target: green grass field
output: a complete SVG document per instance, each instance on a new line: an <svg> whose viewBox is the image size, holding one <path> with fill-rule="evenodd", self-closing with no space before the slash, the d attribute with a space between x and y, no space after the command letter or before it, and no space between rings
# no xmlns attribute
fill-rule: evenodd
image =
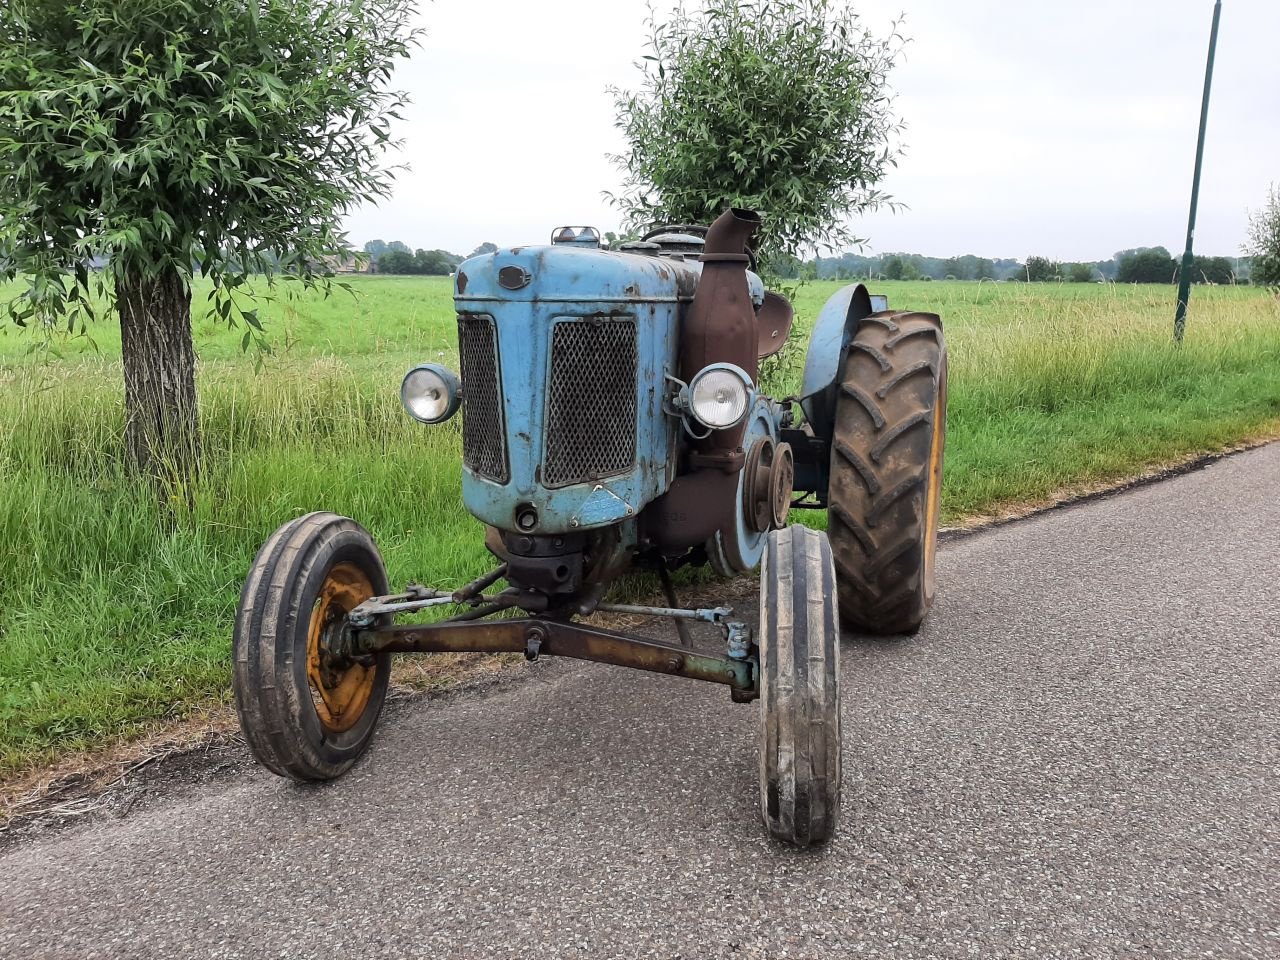
<svg viewBox="0 0 1280 960"><path fill-rule="evenodd" d="M478 525L460 511L458 423L428 429L409 421L398 406L398 383L407 366L426 359L456 359L448 280L431 278L357 278L355 300L345 294L272 303L261 311L276 351L260 374L239 350L239 333L196 319L206 463L200 480L164 509L120 471L122 414L118 332L105 323L87 340L55 342L48 349L19 329L0 326L0 775L228 698L229 637L240 584L257 546L280 522L320 507L353 516L371 529L382 547L394 582L462 583L486 565ZM882 283L894 306L934 310L944 316L952 365L944 507L946 522L1046 499L1060 490L1123 478L1155 465L1280 430L1280 303L1250 287L1196 289L1185 346L1170 344L1173 288L949 283ZM819 282L802 289L797 305L801 335L837 284ZM803 356L799 346L770 374L775 388L795 388Z"/></svg>

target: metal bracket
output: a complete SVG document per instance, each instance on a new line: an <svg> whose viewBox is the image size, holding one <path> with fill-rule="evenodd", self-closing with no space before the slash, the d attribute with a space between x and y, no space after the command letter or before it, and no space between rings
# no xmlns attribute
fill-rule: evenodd
<svg viewBox="0 0 1280 960"><path fill-rule="evenodd" d="M527 661L534 662L538 660L543 642L547 639L546 631L538 626L532 626L525 632L525 645L524 656Z"/></svg>
<svg viewBox="0 0 1280 960"><path fill-rule="evenodd" d="M754 641L753 630L743 621L726 621L723 625L726 633L727 649L727 655L731 658L737 660L746 660L750 658L754 647Z"/></svg>

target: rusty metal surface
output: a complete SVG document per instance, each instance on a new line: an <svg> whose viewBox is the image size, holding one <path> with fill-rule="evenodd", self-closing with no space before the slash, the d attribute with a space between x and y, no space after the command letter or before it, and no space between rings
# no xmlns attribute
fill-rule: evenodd
<svg viewBox="0 0 1280 960"><path fill-rule="evenodd" d="M676 608L680 607L667 563L661 562L658 565L658 572L664 595L669 607ZM692 647L692 640L688 626L680 616L672 617L681 647Z"/></svg>
<svg viewBox="0 0 1280 960"><path fill-rule="evenodd" d="M463 586L452 594L452 598L456 603L469 602L482 594L489 587L507 575L508 569L508 563L503 563L493 571Z"/></svg>
<svg viewBox="0 0 1280 960"><path fill-rule="evenodd" d="M780 294L772 291L766 291L763 303L757 313L757 352L760 360L777 354L787 342L794 320L794 310L790 302Z"/></svg>
<svg viewBox="0 0 1280 960"><path fill-rule="evenodd" d="M597 662L727 685L742 694L754 695L756 684L752 662L702 652L652 639L626 635L587 624L562 622L535 618L378 627L356 633L354 639L358 653L407 652L491 653L520 652L533 659L542 656L557 656Z"/></svg>
<svg viewBox="0 0 1280 960"><path fill-rule="evenodd" d="M761 532L784 527L789 512L794 482L794 457L789 443L764 438L751 447L744 470L743 483L745 518L751 530Z"/></svg>
<svg viewBox="0 0 1280 960"><path fill-rule="evenodd" d="M711 363L728 362L743 368L754 382L758 374L758 342L756 316L747 280L746 242L759 226L759 216L750 210L728 210L707 229L702 260L703 270L692 302L682 321L679 349L679 373L686 382ZM695 467L679 476L665 495L655 500L646 517L646 532L664 549L671 550L700 544L719 529L733 523L738 513L736 493L743 454L741 447L745 426L716 431L691 445L696 454L735 457L733 473L724 473L716 466Z"/></svg>
<svg viewBox="0 0 1280 960"><path fill-rule="evenodd" d="M674 481L667 493L655 500L642 516L644 534L662 549L672 552L701 544L724 525L732 521L736 514L735 498L738 485L738 473L709 469L703 469L684 474Z"/></svg>
<svg viewBox="0 0 1280 960"><path fill-rule="evenodd" d="M750 530L764 533L772 527L772 511L770 491L772 480L772 470L777 446L771 437L765 436L753 445L748 453L743 475L744 517Z"/></svg>
<svg viewBox="0 0 1280 960"><path fill-rule="evenodd" d="M746 242L759 226L761 218L753 211L731 210L721 215L708 230L702 255L703 269L692 303L683 320L679 357L680 376L687 382L711 362L733 363L749 373L754 381L758 373L758 342L755 309L751 300L746 274L747 267ZM706 445L718 448L736 445L741 431L717 431Z"/></svg>

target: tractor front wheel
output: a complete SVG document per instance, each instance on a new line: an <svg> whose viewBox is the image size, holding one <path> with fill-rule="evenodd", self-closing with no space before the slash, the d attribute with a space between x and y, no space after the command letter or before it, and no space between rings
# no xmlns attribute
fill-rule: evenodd
<svg viewBox="0 0 1280 960"><path fill-rule="evenodd" d="M389 593L384 563L370 535L352 520L329 513L313 513L281 526L260 549L242 591L233 640L233 689L243 735L256 759L276 774L302 781L330 780L346 772L368 746L383 705L390 676L390 655L352 660L334 656L329 647L346 624L346 613L369 597Z"/></svg>
<svg viewBox="0 0 1280 960"><path fill-rule="evenodd" d="M934 561L936 550L946 418L947 364L941 321L936 315L921 313L879 313L863 320L848 349L840 379L830 463L828 531L838 573L841 613L849 627L875 635L917 632L933 601L935 590Z"/></svg>
<svg viewBox="0 0 1280 960"><path fill-rule="evenodd" d="M774 838L803 848L822 843L834 836L840 808L842 773L839 686L839 632L834 565L826 535L798 525L768 533L761 579L759 652L761 717L759 750L761 810L766 827Z"/></svg>

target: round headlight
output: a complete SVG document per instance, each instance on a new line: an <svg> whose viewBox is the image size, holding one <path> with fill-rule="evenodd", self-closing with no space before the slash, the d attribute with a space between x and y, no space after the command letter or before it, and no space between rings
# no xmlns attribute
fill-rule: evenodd
<svg viewBox="0 0 1280 960"><path fill-rule="evenodd" d="M446 420L456 412L460 399L460 385L457 376L446 368L436 364L426 364L410 370L403 380L400 393L403 406L412 417L424 423L437 423Z"/></svg>
<svg viewBox="0 0 1280 960"><path fill-rule="evenodd" d="M750 376L742 369L733 364L721 363L708 366L693 377L689 386L689 412L701 425L713 429L724 429L735 426L743 420L747 413L753 386Z"/></svg>

